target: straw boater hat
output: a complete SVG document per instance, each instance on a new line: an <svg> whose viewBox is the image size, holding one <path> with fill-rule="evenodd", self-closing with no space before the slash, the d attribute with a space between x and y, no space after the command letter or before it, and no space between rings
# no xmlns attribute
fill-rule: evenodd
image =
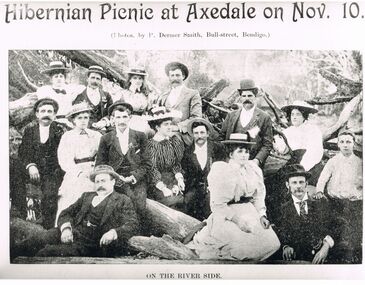
<svg viewBox="0 0 365 285"><path fill-rule="evenodd" d="M250 138L248 134L246 133L232 133L229 138L230 139L222 141L223 144L228 145L236 144L239 145L248 145L246 146L254 145L255 143L254 141L250 141Z"/></svg>
<svg viewBox="0 0 365 285"><path fill-rule="evenodd" d="M55 113L57 113L59 108L58 102L54 100L54 99L46 97L47 98L43 98L36 101L33 107L33 110L35 114L37 111L37 109L40 103L44 102L48 104L46 105L52 105L54 108Z"/></svg>
<svg viewBox="0 0 365 285"><path fill-rule="evenodd" d="M290 104L281 108L281 110L287 113L288 115L293 109L297 109L300 111L304 113L308 113L308 114L312 113L313 114L318 112L318 110L316 109L311 105L304 101L298 100L297 100Z"/></svg>
<svg viewBox="0 0 365 285"><path fill-rule="evenodd" d="M57 70L58 71L62 73L66 73L70 71L70 69L65 67L65 64L63 62L59 61L53 61L49 63L49 67L45 70L40 73L48 75L53 74L55 74Z"/></svg>
<svg viewBox="0 0 365 285"><path fill-rule="evenodd" d="M113 167L112 167L108 165L99 165L94 168L94 169L91 173L89 178L93 183L95 180L96 175L101 174L109 174L116 180L117 180L121 177L114 171Z"/></svg>
<svg viewBox="0 0 365 285"><path fill-rule="evenodd" d="M208 131L208 132L212 132L213 128L209 121L206 120L202 118L197 118L190 120L187 125L187 130L191 137L192 135L193 137L193 132L192 127L194 123L198 122L203 124L207 127Z"/></svg>
<svg viewBox="0 0 365 285"><path fill-rule="evenodd" d="M157 107L153 108L150 110L148 115L146 116L145 117L148 122L151 122L161 120L177 118L181 118L182 114L178 111L173 109L171 110L170 110L163 106L159 106L161 107Z"/></svg>
<svg viewBox="0 0 365 285"><path fill-rule="evenodd" d="M165 67L165 72L167 76L169 75L169 71L171 70L180 69L184 75L184 80L188 77L189 73L187 66L179 62L169 62Z"/></svg>
<svg viewBox="0 0 365 285"><path fill-rule="evenodd" d="M130 74L145 76L147 76L148 75L144 68L140 67L132 67L134 68L130 68L127 73Z"/></svg>
<svg viewBox="0 0 365 285"><path fill-rule="evenodd" d="M284 174L286 179L296 176L303 176L307 178L308 179L311 175L309 172L305 171L304 167L302 165L298 164L293 164L286 166L284 169Z"/></svg>
<svg viewBox="0 0 365 285"><path fill-rule="evenodd" d="M102 77L106 77L106 73L104 71L102 67L95 65L94 66L90 66L88 70L87 76L89 76L91 72L92 73L97 73L101 75Z"/></svg>
<svg viewBox="0 0 365 285"><path fill-rule="evenodd" d="M241 91L251 91L256 90L257 92L258 88L253 80L249 79L245 79L240 81L240 88L236 90Z"/></svg>
<svg viewBox="0 0 365 285"><path fill-rule="evenodd" d="M72 108L68 114L67 113L66 118L70 119L71 118L76 115L80 113L87 112L91 112L92 109L91 108L86 102L83 102L76 104L72 106Z"/></svg>
<svg viewBox="0 0 365 285"><path fill-rule="evenodd" d="M122 100L118 100L116 101L109 107L108 112L108 114L110 117L114 109L118 106L123 106L130 110L132 113L133 111L133 106L128 103Z"/></svg>

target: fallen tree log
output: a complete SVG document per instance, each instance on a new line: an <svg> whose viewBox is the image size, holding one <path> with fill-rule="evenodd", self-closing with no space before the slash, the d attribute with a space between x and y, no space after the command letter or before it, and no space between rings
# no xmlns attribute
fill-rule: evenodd
<svg viewBox="0 0 365 285"><path fill-rule="evenodd" d="M125 66L121 64L114 57L109 57L101 53L101 51L91 50L57 50L58 53L64 56L83 67L88 68L93 65L98 65L102 67L107 75L107 78L113 81L115 80L123 86L124 86L126 79L123 73L127 71Z"/></svg>
<svg viewBox="0 0 365 285"><path fill-rule="evenodd" d="M173 260L185 260L198 259L198 256L190 249L180 242L172 238L168 235L163 235L161 238L152 236L151 237L139 236L135 236L129 239L128 244L135 250L147 253L151 255L166 259Z"/></svg>
<svg viewBox="0 0 365 285"><path fill-rule="evenodd" d="M200 221L190 216L183 213L170 208L156 201L150 200L152 199L147 199L147 209L148 223L150 227L151 234L157 236L161 236L164 234L166 234L177 240L182 241L191 231Z"/></svg>
<svg viewBox="0 0 365 285"><path fill-rule="evenodd" d="M222 90L226 88L230 84L228 80L222 79L218 81L209 86L210 87L202 88L200 90L200 94L201 98L207 101L211 101L212 99L216 98L218 94L222 92Z"/></svg>

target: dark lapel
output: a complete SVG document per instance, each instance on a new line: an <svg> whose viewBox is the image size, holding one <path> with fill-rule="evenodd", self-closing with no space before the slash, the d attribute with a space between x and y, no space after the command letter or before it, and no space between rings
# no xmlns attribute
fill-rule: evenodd
<svg viewBox="0 0 365 285"><path fill-rule="evenodd" d="M197 157L195 153L195 143L193 143L190 150L191 159L192 163L196 169L201 169L200 165L197 159Z"/></svg>
<svg viewBox="0 0 365 285"><path fill-rule="evenodd" d="M78 218L77 224L81 222L83 220L87 213L94 197L97 195L96 192L91 192L90 194L86 195L83 202L79 213Z"/></svg>
<svg viewBox="0 0 365 285"><path fill-rule="evenodd" d="M111 142L114 147L121 156L124 156L124 154L123 154L120 146L119 139L118 139L116 130L112 130L110 136L111 134Z"/></svg>
<svg viewBox="0 0 365 285"><path fill-rule="evenodd" d="M226 133L228 134L226 135L231 135L229 134L233 133L239 119L242 108L241 108L238 110L233 112L232 115L230 125L230 131ZM226 137L226 139L229 139L229 137Z"/></svg>
<svg viewBox="0 0 365 285"><path fill-rule="evenodd" d="M167 98L170 93L171 89L170 89L161 95L160 106L165 106Z"/></svg>
<svg viewBox="0 0 365 285"><path fill-rule="evenodd" d="M38 123L34 125L33 130L34 134L33 135L34 142L37 142L35 143L40 144L40 132L39 123Z"/></svg>
<svg viewBox="0 0 365 285"><path fill-rule="evenodd" d="M100 223L100 226L102 226L107 220L113 212L115 207L115 201L117 198L118 197L116 193L114 192L106 199L108 199L107 204Z"/></svg>

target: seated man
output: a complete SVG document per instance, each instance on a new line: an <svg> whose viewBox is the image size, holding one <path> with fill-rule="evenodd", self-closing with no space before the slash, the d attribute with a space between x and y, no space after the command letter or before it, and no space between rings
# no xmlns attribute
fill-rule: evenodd
<svg viewBox="0 0 365 285"><path fill-rule="evenodd" d="M58 227L47 231L46 234L27 239L15 248L12 254L17 256L22 255L32 255L36 253L37 256L106 256L121 255L127 253L127 242L129 238L138 233L139 227L136 213L132 202L127 196L114 192L114 186L116 179L120 177L110 166L104 165L98 165L90 176L90 180L94 182L95 192L85 192L74 204L62 211L58 220Z"/></svg>
<svg viewBox="0 0 365 285"><path fill-rule="evenodd" d="M354 154L354 149L355 137L354 133L348 130L341 130L338 135L338 145L340 152L330 159L329 159L320 176L317 184L315 198L321 199L326 192L330 202L331 210L343 222L340 226L341 234L340 241L348 248L346 260L351 263L361 263L362 255L362 234L363 230L362 225L363 187L362 183L363 173L362 160Z"/></svg>
<svg viewBox="0 0 365 285"><path fill-rule="evenodd" d="M334 231L336 228L325 200L312 201L308 199L307 180L310 174L304 170L303 166L298 164L294 164L287 167L286 172L286 186L290 191L292 199L282 205L280 218L277 222L277 233L282 245L282 256L284 260L290 260L294 259L310 261L316 264L323 263L328 259L329 251L334 245L333 237L335 237Z"/></svg>
<svg viewBox="0 0 365 285"><path fill-rule="evenodd" d="M194 143L186 148L182 162L182 166L185 172L186 183L186 189L184 197L184 201L186 212L189 215L201 220L207 219L211 212L210 210L207 177L210 171L212 165L215 161L224 160L225 152L223 145L208 139L213 129L211 125L207 120L200 118L195 118L188 123L187 128L189 134L193 137Z"/></svg>

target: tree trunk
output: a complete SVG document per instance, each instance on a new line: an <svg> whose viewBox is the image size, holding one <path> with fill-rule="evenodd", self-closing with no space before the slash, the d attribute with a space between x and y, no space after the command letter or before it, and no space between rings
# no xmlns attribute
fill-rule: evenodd
<svg viewBox="0 0 365 285"><path fill-rule="evenodd" d="M198 256L190 249L180 242L172 238L168 235L163 235L162 239L154 236L149 237L141 236L135 236L129 239L128 244L133 248L139 251L147 253L151 255L166 259L173 260L185 260L198 259Z"/></svg>
<svg viewBox="0 0 365 285"><path fill-rule="evenodd" d="M200 221L190 216L183 213L170 208L158 202L148 199L147 200L147 209L149 220L150 229L152 234L156 236L161 236L164 234L166 234L177 240L182 241Z"/></svg>

